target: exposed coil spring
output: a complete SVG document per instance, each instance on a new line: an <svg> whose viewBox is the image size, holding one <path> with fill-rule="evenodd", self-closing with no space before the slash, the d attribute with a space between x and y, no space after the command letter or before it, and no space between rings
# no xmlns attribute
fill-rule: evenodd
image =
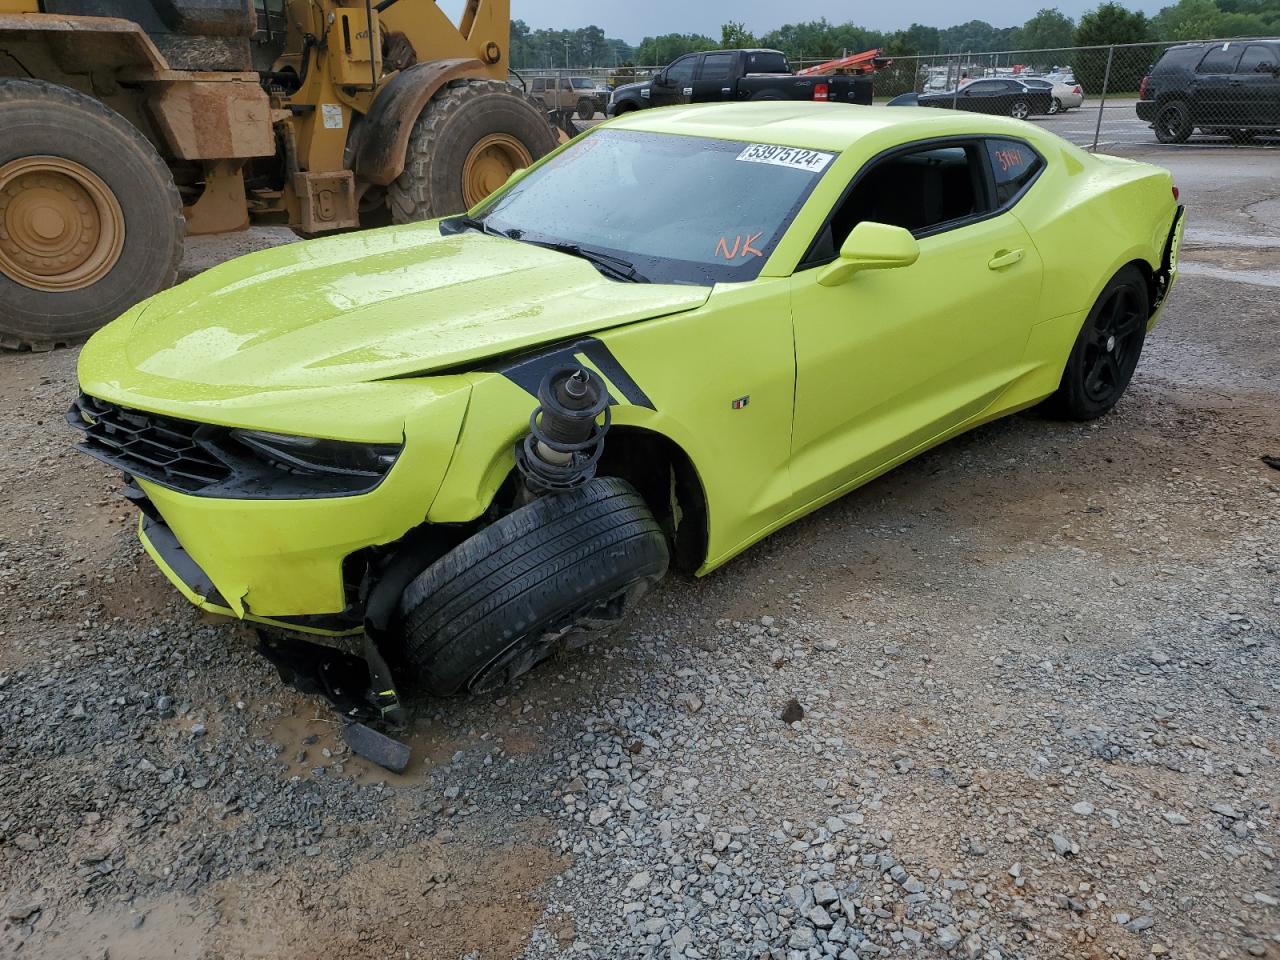
<svg viewBox="0 0 1280 960"><path fill-rule="evenodd" d="M540 384L538 391L539 406L530 415L530 432L516 447L517 467L531 493L538 494L568 491L593 478L602 453L605 436L611 424L610 397L603 383L586 369L575 366L561 366L550 371ZM603 423L596 422L603 413Z"/></svg>

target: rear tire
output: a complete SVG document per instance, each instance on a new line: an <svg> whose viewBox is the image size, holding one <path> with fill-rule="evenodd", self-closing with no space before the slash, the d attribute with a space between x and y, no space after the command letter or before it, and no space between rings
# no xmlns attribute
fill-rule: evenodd
<svg viewBox="0 0 1280 960"><path fill-rule="evenodd" d="M0 227L0 348L42 350L77 343L146 297L174 283L182 253L185 227L180 198L168 168L150 143L124 118L85 94L46 81L0 78Z"/></svg>
<svg viewBox="0 0 1280 960"><path fill-rule="evenodd" d="M1056 115L1064 111L1060 100L1056 97L1052 99L1048 113L1051 115Z"/></svg>
<svg viewBox="0 0 1280 960"><path fill-rule="evenodd" d="M1157 140L1161 143L1183 143L1188 140L1194 130L1189 108L1183 101L1175 100L1161 106L1158 110L1153 126Z"/></svg>
<svg viewBox="0 0 1280 960"><path fill-rule="evenodd" d="M388 201L394 223L412 222L458 213L475 205L504 184L512 171L530 164L555 148L558 140L544 113L533 102L508 84L491 80L465 79L452 81L433 97L416 121L411 132L404 171L388 188Z"/></svg>
<svg viewBox="0 0 1280 960"><path fill-rule="evenodd" d="M1135 267L1125 266L1104 288L1080 331L1066 365L1059 388L1045 403L1046 413L1065 419L1083 421L1099 418L1112 409L1126 390L1140 357L1150 313L1149 292L1145 278Z"/></svg>
<svg viewBox="0 0 1280 960"><path fill-rule="evenodd" d="M567 494L543 497L501 518L449 552L412 581L401 598L400 617L404 633L404 656L425 691L440 697L468 691L481 692L506 684L555 650L553 639L577 621L599 615L600 609L638 594L665 574L670 559L666 539L651 512L631 485L617 478L598 478Z"/></svg>
<svg viewBox="0 0 1280 960"><path fill-rule="evenodd" d="M1011 104L1010 111L1010 116L1016 119L1022 120L1026 120L1031 112L1030 104L1025 100L1018 99Z"/></svg>

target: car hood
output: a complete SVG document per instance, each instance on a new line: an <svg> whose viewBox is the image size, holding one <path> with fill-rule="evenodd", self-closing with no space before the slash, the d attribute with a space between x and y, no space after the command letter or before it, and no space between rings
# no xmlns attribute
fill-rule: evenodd
<svg viewBox="0 0 1280 960"><path fill-rule="evenodd" d="M472 232L443 236L434 222L351 234L276 248L231 261L157 296L109 325L85 350L92 353L99 338L115 345L130 367L151 377L224 387L241 385L263 388L356 383L455 368L493 356L641 320L693 309L706 302L711 289L696 286L627 283L609 280L582 259L531 245Z"/></svg>
<svg viewBox="0 0 1280 960"><path fill-rule="evenodd" d="M617 86L613 91L613 96L615 99L627 93L639 91L650 85L650 81L637 81Z"/></svg>

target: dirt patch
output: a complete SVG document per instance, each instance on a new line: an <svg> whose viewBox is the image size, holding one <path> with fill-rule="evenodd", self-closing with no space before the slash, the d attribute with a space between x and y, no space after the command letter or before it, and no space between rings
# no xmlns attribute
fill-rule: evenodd
<svg viewBox="0 0 1280 960"><path fill-rule="evenodd" d="M341 876L317 877L312 870L298 869L281 877L228 882L213 892L218 904L215 952L226 960L287 955L298 960L356 960L392 957L450 958L471 955L488 960L512 960L524 949L543 909L542 885L567 865L538 841L545 825L536 822L512 827L513 841L506 845L481 846L447 835L402 851L382 853Z"/></svg>
<svg viewBox="0 0 1280 960"><path fill-rule="evenodd" d="M32 932L19 955L34 960L269 960L286 956L294 960L382 960L387 957L444 958L471 956L481 960L512 960L525 947L543 909L542 886L567 865L545 849L545 824L535 821L512 825L510 843L492 845L446 834L408 849L374 854L344 873L335 871L332 864L312 863L277 875L235 877L196 899L176 896L67 914L38 897L8 908L19 913L36 906L26 919ZM18 947L0 932L0 953Z"/></svg>

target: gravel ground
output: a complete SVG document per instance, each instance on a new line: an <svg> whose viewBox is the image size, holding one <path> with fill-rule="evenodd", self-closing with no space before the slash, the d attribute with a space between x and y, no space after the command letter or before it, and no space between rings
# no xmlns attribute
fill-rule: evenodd
<svg viewBox="0 0 1280 960"><path fill-rule="evenodd" d="M1280 196L1263 152L1188 151L1159 158L1175 169L1192 214L1184 277L1145 353L1133 389L1111 417L1083 427L1019 415L951 442L773 537L704 581L668 580L612 639L538 670L498 697L418 705L410 769L393 777L346 753L325 705L281 686L245 628L190 610L140 554L115 478L72 450L62 416L73 390L74 352L0 357L0 570L0 956L103 960L297 958L858 958L893 955L974 957L1280 957L1280 895L1275 846L1280 825L1280 474L1259 459L1280 453L1280 368L1273 278L1280 269ZM282 236L257 232L193 243L186 273Z"/></svg>

